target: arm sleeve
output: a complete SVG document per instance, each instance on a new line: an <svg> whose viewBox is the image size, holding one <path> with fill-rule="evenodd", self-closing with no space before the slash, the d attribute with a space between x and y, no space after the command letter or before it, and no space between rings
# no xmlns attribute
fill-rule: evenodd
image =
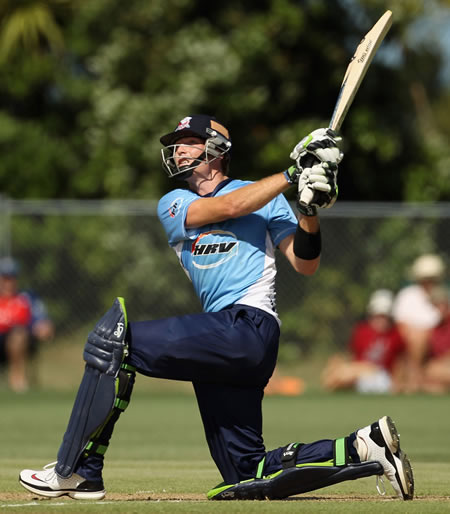
<svg viewBox="0 0 450 514"><path fill-rule="evenodd" d="M269 218L269 227L268 227L271 238L275 246L278 246L281 241L291 234L295 233L298 223L297 219L294 213L284 195L279 195L270 202L268 208L270 209Z"/></svg>
<svg viewBox="0 0 450 514"><path fill-rule="evenodd" d="M194 240L198 235L198 228L186 229L185 223L187 212L189 205L199 197L191 191L181 189L177 189L170 192L161 198L158 204L157 214L167 235L170 246L175 246L178 242L189 239Z"/></svg>

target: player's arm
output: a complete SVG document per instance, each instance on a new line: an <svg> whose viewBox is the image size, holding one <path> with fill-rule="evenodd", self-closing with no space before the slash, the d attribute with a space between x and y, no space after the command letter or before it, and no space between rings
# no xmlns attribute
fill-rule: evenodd
<svg viewBox="0 0 450 514"><path fill-rule="evenodd" d="M296 167L299 171L296 180L298 184L298 192L296 206L299 212L299 222L295 233L288 236L279 244L279 248L285 255L295 270L303 275L311 275L316 272L320 264L321 244L321 236L319 220L317 213L319 208L330 208L334 203L337 196L337 166L343 157L338 145L341 138L328 129L318 129L298 143L291 154L291 158L296 161Z"/></svg>
<svg viewBox="0 0 450 514"><path fill-rule="evenodd" d="M235 218L247 215L261 208L278 195L286 191L292 185L287 181L285 173L281 172L274 175L270 176L221 196L204 198L200 198L191 203L188 209L185 222L187 228L199 227L207 224L219 222L232 218Z"/></svg>
<svg viewBox="0 0 450 514"><path fill-rule="evenodd" d="M319 220L318 216L304 216L300 215L299 222L296 233L289 235L280 242L279 248L286 257L294 269L299 273L306 275L313 275L319 267L320 262L321 244L321 237Z"/></svg>
<svg viewBox="0 0 450 514"><path fill-rule="evenodd" d="M339 137L329 129L318 129L300 141L291 154L291 158L297 163L287 170L265 178L224 195L214 197L200 198L189 205L185 221L186 228L192 228L201 226L247 215L261 208L277 196L287 190L290 186L298 184L299 196L303 209L299 208L300 212L310 216L315 216L317 207L332 206L331 199L336 197L336 188L329 184L333 181L335 186L337 165L342 158L342 154L338 147ZM312 158L320 163L315 166L304 168L304 164Z"/></svg>

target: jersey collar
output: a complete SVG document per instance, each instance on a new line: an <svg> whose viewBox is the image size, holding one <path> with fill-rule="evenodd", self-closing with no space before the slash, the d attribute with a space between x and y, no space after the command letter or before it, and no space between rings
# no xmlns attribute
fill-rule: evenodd
<svg viewBox="0 0 450 514"><path fill-rule="evenodd" d="M217 185L215 189L211 192L204 195L199 195L202 197L212 197L216 195L220 190L233 180L233 178L227 178Z"/></svg>

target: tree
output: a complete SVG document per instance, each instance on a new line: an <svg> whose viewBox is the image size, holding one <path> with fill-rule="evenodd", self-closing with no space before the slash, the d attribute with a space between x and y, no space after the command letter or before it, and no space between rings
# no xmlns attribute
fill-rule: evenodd
<svg viewBox="0 0 450 514"><path fill-rule="evenodd" d="M369 71L343 127L347 154L340 171L340 200L437 200L446 198L445 175L440 172L435 187L425 188L429 168L445 169L446 153L445 137L440 124L433 122L434 133L425 128L419 93L424 91L428 113L433 113L436 105L445 106L445 87L439 80L442 56L438 47L412 45L407 38L409 27L427 13L427 2L394 2L335 0L267 0L255 3L233 0L217 5L201 0L128 0L126 10L120 0L104 0L96 2L60 0L5 2L0 12L0 48L4 48L0 82L0 147L4 156L0 165L0 189L12 197L155 198L172 186L161 171L159 136L190 112L212 112L230 127L233 139L232 174L253 180L289 166L289 151L305 133L328 122L345 69L359 39L388 6L395 12L394 25Z"/></svg>
<svg viewBox="0 0 450 514"><path fill-rule="evenodd" d="M4 0L0 6L0 17L2 21L2 29L0 35L0 59L4 61L20 48L32 53L38 52L45 48L60 53L64 47L64 38L62 29L56 20L53 10L57 10L62 4L68 4L70 0L48 0L44 1L30 0Z"/></svg>

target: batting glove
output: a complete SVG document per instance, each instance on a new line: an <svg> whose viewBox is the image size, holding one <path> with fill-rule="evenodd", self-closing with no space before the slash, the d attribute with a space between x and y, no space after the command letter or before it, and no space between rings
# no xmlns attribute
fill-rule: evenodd
<svg viewBox="0 0 450 514"><path fill-rule="evenodd" d="M310 167L316 161L323 162L327 162L337 166L342 160L344 156L338 145L343 140L337 133L330 129L326 128L321 128L314 131L300 141L294 148L290 156L296 163L298 169L302 169Z"/></svg>
<svg viewBox="0 0 450 514"><path fill-rule="evenodd" d="M318 208L330 208L335 202L338 194L337 181L337 165L322 162L304 170L299 176L298 183L297 208L302 215L309 216L316 216Z"/></svg>

